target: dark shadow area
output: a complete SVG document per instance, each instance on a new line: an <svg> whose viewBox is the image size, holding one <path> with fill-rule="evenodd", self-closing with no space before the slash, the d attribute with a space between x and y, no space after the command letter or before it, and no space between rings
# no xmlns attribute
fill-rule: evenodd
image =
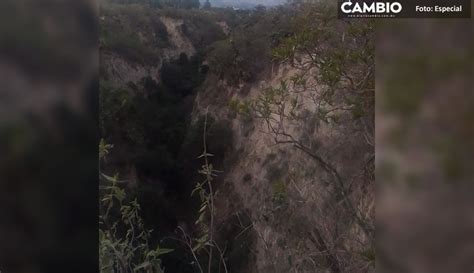
<svg viewBox="0 0 474 273"><path fill-rule="evenodd" d="M98 233L97 228L98 206L98 147L98 128L97 124L98 108L97 46L98 42L97 15L93 2L84 0L74 1L14 1L7 0L0 3L0 72L0 145L0 226L0 271L12 273L39 272L98 272Z"/></svg>

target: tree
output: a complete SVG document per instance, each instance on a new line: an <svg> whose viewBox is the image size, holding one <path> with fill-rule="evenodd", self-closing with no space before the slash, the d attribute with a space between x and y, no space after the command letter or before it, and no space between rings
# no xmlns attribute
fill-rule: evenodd
<svg viewBox="0 0 474 273"><path fill-rule="evenodd" d="M342 205L338 208L360 230L365 242L360 244L362 249L373 250L374 232L373 206L368 205L360 206L358 196L362 196L365 192L374 190L374 33L373 21L367 20L347 21L337 20L333 6L305 4L298 16L294 19L291 33L273 51L274 60L293 67L296 72L293 76L282 80L279 85L263 90L257 98L233 105L239 112L262 120L268 134L272 137L275 144L289 146L302 152L323 172L331 184L338 203ZM312 124L322 124L330 133L341 136L340 132L350 132L364 141L364 152L371 154L365 159L357 163L360 168L349 172L341 169L340 162L333 159L332 154L337 152L335 147L321 145L318 135L305 129ZM334 272L344 272L343 266L349 264L348 260L352 260L356 253L350 253L345 261L339 253L347 253L345 246L330 236L324 235L322 223L318 223L311 234L312 241ZM344 135L335 146L346 147L350 145L350 137ZM354 195L354 181L357 181L358 195Z"/></svg>

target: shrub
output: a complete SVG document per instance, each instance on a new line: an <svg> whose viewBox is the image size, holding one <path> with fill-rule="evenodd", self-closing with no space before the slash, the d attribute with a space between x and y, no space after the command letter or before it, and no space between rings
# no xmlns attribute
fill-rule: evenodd
<svg viewBox="0 0 474 273"><path fill-rule="evenodd" d="M170 249L164 249L157 245L156 248L151 248L149 242L152 231L145 228L143 221L140 215L140 207L137 200L128 200L124 187L120 184L125 181L118 181L118 176L111 177L101 173L101 190L99 224L99 252L100 272L104 273L123 272L153 272L162 273L160 256L173 251ZM113 146L102 140L99 145L100 159L104 159Z"/></svg>
<svg viewBox="0 0 474 273"><path fill-rule="evenodd" d="M286 183L282 180L278 180L272 184L272 191L273 195L272 197L274 202L275 202L278 204L282 204L286 201L287 193L287 187Z"/></svg>
<svg viewBox="0 0 474 273"><path fill-rule="evenodd" d="M284 12L276 9L270 10L257 9L252 11L247 11L239 15L240 24L234 28L230 37L226 40L217 42L212 45L209 54L209 61L212 72L234 85L242 82L254 82L263 76L266 69L271 65L272 57L272 48L278 44L281 36L286 35L288 19ZM229 23L232 28L232 17L229 16Z"/></svg>
<svg viewBox="0 0 474 273"><path fill-rule="evenodd" d="M168 34L165 26L160 20L157 11L144 6L135 4L133 5L105 5L101 7L103 16L100 22L100 34L101 48L119 53L127 59L132 62L143 64L153 65L157 63L160 49L169 45Z"/></svg>
<svg viewBox="0 0 474 273"><path fill-rule="evenodd" d="M179 92L182 95L187 95L191 93L204 79L204 75L200 71L200 62L199 58L195 57L188 58L188 57L185 53L181 53L179 60L164 63L161 70L161 77L164 85Z"/></svg>
<svg viewBox="0 0 474 273"><path fill-rule="evenodd" d="M208 46L217 41L225 38L225 35L221 27L217 25L215 20L210 16L206 15L208 14L193 12L190 17L184 18L185 22L182 30L184 34L188 37L195 48L199 51L204 51Z"/></svg>

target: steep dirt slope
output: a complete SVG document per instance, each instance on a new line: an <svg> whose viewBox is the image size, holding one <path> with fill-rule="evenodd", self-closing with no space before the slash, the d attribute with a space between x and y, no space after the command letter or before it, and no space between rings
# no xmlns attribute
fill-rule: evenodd
<svg viewBox="0 0 474 273"><path fill-rule="evenodd" d="M168 43L165 47L158 45L152 45L152 47L158 53L154 55L155 60L149 60L152 62L139 62L128 59L122 54L108 50L101 50L101 65L104 69L104 76L110 81L116 84L125 85L130 82L135 83L139 83L143 78L150 77L157 83L160 83L160 77L159 72L164 62L177 59L181 53L185 53L188 57L194 55L196 51L189 39L182 31L183 20L162 16L157 19L161 21L166 28L166 35ZM144 39L148 34L139 32L138 35Z"/></svg>
<svg viewBox="0 0 474 273"><path fill-rule="evenodd" d="M178 179L172 176L153 177L131 166L130 176L139 177L147 183L154 184L153 189L161 193L151 193L152 199L143 210L153 222L162 221L162 215L153 208L165 204L167 227L171 230L180 225L192 231L195 218L183 219L183 211L191 215L198 209L189 199L190 191L182 193L180 197L188 199L185 208L183 200L164 194L164 188L170 185L180 190L192 188L196 182L196 174L201 163L195 158L202 152L185 141L201 143L201 131L193 131L206 113L223 130L208 143L221 153L210 160L222 171L215 182L218 193L216 203L218 244L227 251L227 264L233 273L344 272L372 272L367 269L374 252L367 235L343 207L345 198L333 181L332 174L313 157L289 143L275 143L275 138L264 119L238 114L231 106L233 101L255 100L270 88L278 88L284 80L289 82L299 71L288 64L280 65L273 63L262 69L254 80L236 84L227 82L211 72L204 74L204 82L190 92L185 92L180 103L188 105L176 112L188 122L183 143L179 143L179 158L190 161L178 171L192 173ZM296 112L304 118L303 122L289 124L286 132L306 143L310 151L328 160L346 181L350 191L348 198L363 218L372 218L374 204L373 185L363 180L373 156L373 144L369 135L360 130L365 120L354 120L348 113L341 111L338 121L320 121L313 105L314 101L306 94L292 93L302 106ZM143 79L149 77L157 84L163 84L161 69L165 63L172 61L180 62L182 52L191 57L201 49L196 47L183 26L185 20L166 16L154 18L163 25L161 38L166 37L166 44L156 44L157 33L137 32L133 40L139 40L146 47L135 46L134 51L144 53L137 55L126 51L102 49L102 59L103 79L120 86L143 86ZM216 22L226 34L229 30L226 24ZM182 263L181 252L176 251L176 263ZM172 216L179 210L172 211L181 205L181 215ZM182 188L176 186L177 181L188 184ZM163 262L170 268L171 261L164 257ZM158 95L164 90L157 88L152 90ZM180 92L168 87L167 92ZM201 64L209 64L205 59ZM149 158L155 162L159 158Z"/></svg>
<svg viewBox="0 0 474 273"><path fill-rule="evenodd" d="M243 215L249 218L250 226L241 227L242 232L253 233L253 241L248 250L254 255L242 272L305 272L329 272L327 262L320 258L324 248L333 249L334 245L321 246L321 238L338 238L324 240L343 245L350 251L363 253L368 242L366 237L357 225L346 220L347 216L338 209L337 192L327 173L306 154L288 144L276 144L274 138L264 120L235 114L229 105L230 100L247 100L256 99L266 88L279 86L282 80L288 80L298 72L287 64L273 69L271 76L260 82L233 87L228 85L223 81L209 80L207 88L199 93L195 103L194 117L201 116L207 111L218 120L230 124L233 134L233 155L227 155L231 159L224 163L225 169L222 174L222 187L224 192L219 201L218 213L222 222L227 223L233 215ZM319 153L336 163L341 173L347 175L363 171L365 162L369 161L373 150L350 118L343 117L339 125L322 123L311 113L312 109L309 107L301 111L308 111L307 119L304 125L291 128L288 132L300 139L313 139L312 144ZM374 207L374 196L370 194L372 185L366 185L354 190L353 197L358 208L370 217ZM311 105L311 99L302 97L304 104ZM342 257L348 253L337 253ZM356 237L361 243L353 242ZM359 181L351 181L357 185Z"/></svg>
<svg viewBox="0 0 474 273"><path fill-rule="evenodd" d="M194 55L197 52L189 39L183 32L183 27L184 21L180 19L176 19L169 17L163 17L165 16L159 18L166 27L169 37L171 41L171 45L164 49L163 55L164 59L169 60L176 59L182 52L190 56Z"/></svg>

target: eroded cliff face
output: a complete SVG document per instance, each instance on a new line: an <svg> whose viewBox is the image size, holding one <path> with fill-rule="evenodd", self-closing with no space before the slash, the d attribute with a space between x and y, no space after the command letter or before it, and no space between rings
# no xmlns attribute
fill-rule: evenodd
<svg viewBox="0 0 474 273"><path fill-rule="evenodd" d="M236 87L228 85L214 75L208 75L206 81L195 97L193 110L190 115L191 123L195 123L207 113L217 122L230 128L232 135L224 156L213 163L223 168L216 185L220 192L217 199L218 226L240 225L237 230L222 229L219 235L223 241L236 241L230 250L236 252L235 257L229 258L229 263L234 265L235 272L259 273L264 272L278 272L285 273L292 268L298 268L299 272L332 272L325 268L328 262L318 257L325 248L335 248L334 245L321 246L320 238L336 238L327 241L344 245L348 251L363 253L367 251L369 243L366 236L355 223L347 221L347 212L340 212L340 196L328 173L312 158L291 144L277 144L265 120L240 115L228 106L231 100L254 100L266 89L279 86L282 80L288 80L299 71L290 66L284 65L274 69L269 77L256 83L246 83ZM349 117L341 117L339 124L320 122L310 107L299 110L308 116L304 124L292 126L286 131L297 138L306 140L311 148L332 162L337 162L335 166L345 176L349 177L355 173L363 173L366 164L372 153L372 146ZM352 183L359 188L353 190L351 198L359 209L365 213L364 217L370 218L374 205L374 197L370 186L355 179ZM139 83L141 78L151 76L142 66L135 69L131 67L121 72L128 77L127 82ZM309 105L314 102L309 98L300 97L304 103ZM118 57L114 62L126 62ZM157 66L154 70L157 76L159 71ZM361 243L355 243L354 238L358 239ZM160 82L159 78L155 77L156 82ZM138 69L141 73L135 73Z"/></svg>
<svg viewBox="0 0 474 273"><path fill-rule="evenodd" d="M115 84L121 86L125 86L129 83L139 84L145 78L149 77L158 84L161 82L160 73L163 63L175 60L183 53L189 56L195 55L196 51L190 40L182 31L183 25L183 20L163 16L157 18L166 28L165 33L153 33L150 35L166 35L167 45L164 47L158 44L153 44L149 37L150 33L138 32L139 39L152 43L152 47L156 52L153 57L143 62L138 62L127 58L119 52L108 50L101 50L101 57L102 77ZM101 20L106 20L106 17L102 17Z"/></svg>
<svg viewBox="0 0 474 273"><path fill-rule="evenodd" d="M216 202L216 237L227 252L226 262L232 272L253 273L323 272L370 272L367 263L374 251L367 231L352 218L355 210L363 220L372 219L374 208L373 183L368 183L365 178L373 161L373 135L370 131L371 119L355 119L348 113L341 110L337 120L321 121L316 110L317 101L310 94L298 91L290 84L301 71L290 64L272 63L258 74L255 80L229 83L217 75L196 70L204 79L198 85L183 93L178 105L187 105L179 115L186 116L186 131L175 157L187 161L173 172L197 173L201 164L197 158L202 151L193 142L201 144L201 131L194 130L206 114L218 127L218 132L210 142L211 150L217 150L217 156L210 159L221 171L214 184L218 191ZM139 91L144 85L144 79L149 78L158 86L163 84L164 64L185 62L198 52L183 28L184 20L163 16L157 19L166 27L166 46L155 46L152 62L141 62L133 61L121 52L105 50L101 52L104 79L118 86L133 86ZM189 195L197 180L197 175L185 175L177 178L170 174L154 176L140 168L136 168L132 159L128 159L127 168L131 170L129 176L148 185L148 190L160 192L148 195L160 200L160 211L155 211L156 204L144 203L145 219L161 218L169 222L164 225L169 232L180 226L190 230L196 229L193 216L199 207L191 201L184 201ZM239 113L230 106L232 101L256 101L269 90L281 88L283 83L288 83L288 101L298 101L298 108L292 113L299 117L299 121L291 119L288 108L280 114L289 120L284 124L279 123L281 116L273 114L266 118ZM176 266L182 257L169 258L164 257L162 262L170 268L192 272L189 266ZM350 189L350 196L345 196L335 181L335 176L340 176ZM285 136L275 136L275 129L280 130L283 125ZM228 36L229 30L225 23L217 22ZM170 187L184 192L174 195L168 191ZM140 39L148 40L147 33L139 33ZM349 199L352 210L348 209L345 198ZM198 61L200 66L209 62L203 59ZM156 216L164 210L169 210L163 215ZM182 92L171 88L168 92ZM355 266L348 271L349 264ZM161 93L152 88L151 92ZM183 62L183 52L187 56ZM175 84L179 86L180 78ZM159 157L165 154L154 154Z"/></svg>
<svg viewBox="0 0 474 273"><path fill-rule="evenodd" d="M166 27L171 43L170 47L165 48L163 52L164 59L169 60L176 59L181 53L185 53L186 55L191 56L195 54L196 50L191 42L187 36L183 33L183 29L184 21L180 19L176 19L164 16L159 18Z"/></svg>
<svg viewBox="0 0 474 273"><path fill-rule="evenodd" d="M236 114L229 104L231 100L251 101L256 99L270 88L277 88L284 82L289 81L301 71L287 64L268 68L271 72L267 77L255 83L242 84L236 87L230 86L224 81L218 81L211 75L207 86L197 95L193 116L197 117L208 113L218 120L228 124L232 129L233 134L232 151L224 165L221 184L222 193L219 197L218 215L221 223L228 223L233 216L237 215L248 220L247 225L240 228L245 232L254 233L245 239L240 238L240 243L247 246L252 255L242 272L277 272L286 273L297 268L298 272L345 272L339 268L330 268L323 252L335 250L337 245L343 245L348 253L338 253L342 260L348 261L349 252L366 253L370 247L370 241L359 225L351 220L350 212L341 209L342 196L327 170L316 160L285 138L277 137L273 131L277 123L269 124L267 119ZM359 128L368 120L354 121L349 115L342 113L339 122L324 122L318 119L311 97L295 92L302 106L297 113L305 116L304 123L286 124L285 132L311 149L312 153L320 156L335 167L344 179L350 179L354 186L350 198L359 211L363 212L364 220L373 217L374 205L373 185L363 181L363 174L366 170L367 162L373 160L373 144ZM355 269L351 272L362 272L367 269ZM252 237L252 242L244 242ZM281 118L277 115L272 116L276 119Z"/></svg>

